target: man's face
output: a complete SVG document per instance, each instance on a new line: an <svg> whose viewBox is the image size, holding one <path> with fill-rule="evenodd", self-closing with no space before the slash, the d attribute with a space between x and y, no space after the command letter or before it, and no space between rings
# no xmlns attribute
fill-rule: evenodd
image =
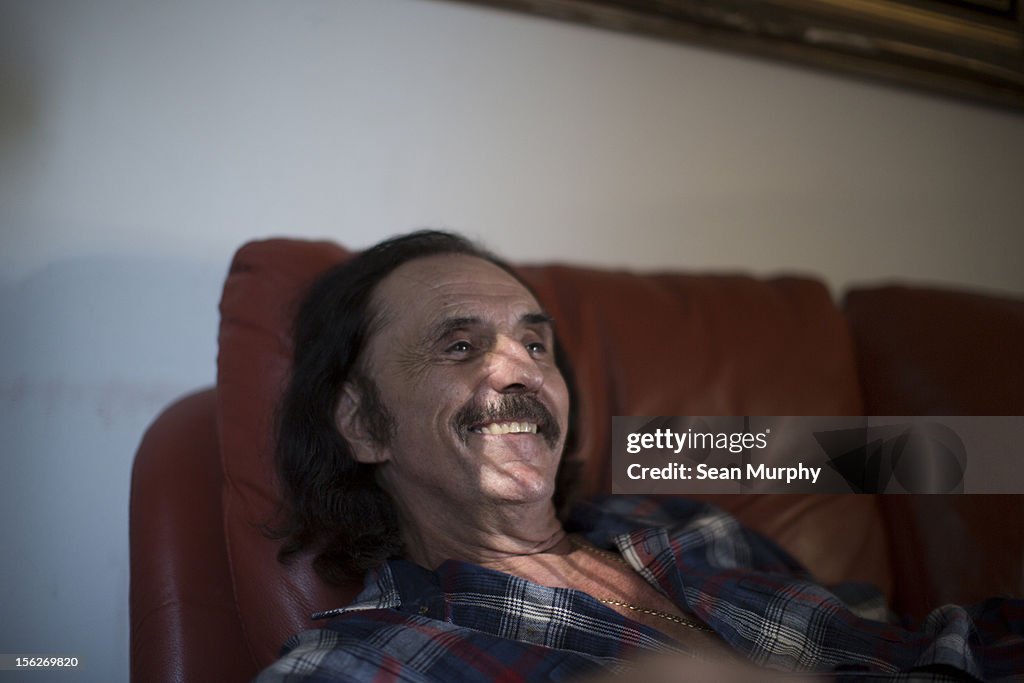
<svg viewBox="0 0 1024 683"><path fill-rule="evenodd" d="M393 420L391 438L384 442L363 443L355 448L358 459L385 463L379 471L381 485L406 505L441 504L458 511L463 505L482 501L494 504L544 501L551 497L567 426L569 397L565 382L555 363L552 324L531 294L506 271L480 258L462 255L442 255L413 260L396 269L376 288L371 306L377 320L360 364Z"/></svg>

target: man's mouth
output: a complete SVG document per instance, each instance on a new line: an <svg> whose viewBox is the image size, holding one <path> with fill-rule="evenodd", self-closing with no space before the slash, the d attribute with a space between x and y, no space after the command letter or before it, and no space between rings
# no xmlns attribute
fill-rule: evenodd
<svg viewBox="0 0 1024 683"><path fill-rule="evenodd" d="M549 446L553 448L560 443L561 429L556 419L544 403L535 396L523 394L505 394L483 403L469 402L453 416L452 425L464 443L468 443L468 438L472 435L501 436L511 434L537 435Z"/></svg>
<svg viewBox="0 0 1024 683"><path fill-rule="evenodd" d="M502 422L492 422L474 426L470 428L471 432L479 434L492 435L501 435L513 433L524 433L535 434L539 431L537 422L523 421L519 422L513 421L504 421Z"/></svg>

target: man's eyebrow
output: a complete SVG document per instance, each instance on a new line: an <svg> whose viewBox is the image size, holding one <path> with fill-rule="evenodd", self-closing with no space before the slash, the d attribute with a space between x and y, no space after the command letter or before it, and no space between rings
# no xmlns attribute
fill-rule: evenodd
<svg viewBox="0 0 1024 683"><path fill-rule="evenodd" d="M482 319L475 316L465 316L463 317L451 317L442 319L430 327L426 335L426 341L442 339L453 332L482 324Z"/></svg>
<svg viewBox="0 0 1024 683"><path fill-rule="evenodd" d="M442 339L453 332L484 324L484 320L477 316L447 317L440 320L429 328L425 337L427 341ZM529 326L543 325L553 327L554 319L549 314L542 312L532 312L522 315L519 319L518 324Z"/></svg>
<svg viewBox="0 0 1024 683"><path fill-rule="evenodd" d="M522 315L520 319L520 324L529 325L546 325L550 327L554 327L554 318L545 312L533 312Z"/></svg>

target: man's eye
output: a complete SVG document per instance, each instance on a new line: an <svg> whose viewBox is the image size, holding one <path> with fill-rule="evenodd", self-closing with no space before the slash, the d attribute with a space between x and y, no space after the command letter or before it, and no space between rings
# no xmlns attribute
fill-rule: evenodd
<svg viewBox="0 0 1024 683"><path fill-rule="evenodd" d="M446 352L459 353L467 353L472 350L472 346L469 342L465 341L459 341L450 345L446 350Z"/></svg>
<svg viewBox="0 0 1024 683"><path fill-rule="evenodd" d="M525 344L526 348L532 355L536 355L543 354L547 352L547 348L545 344L541 342L532 342Z"/></svg>

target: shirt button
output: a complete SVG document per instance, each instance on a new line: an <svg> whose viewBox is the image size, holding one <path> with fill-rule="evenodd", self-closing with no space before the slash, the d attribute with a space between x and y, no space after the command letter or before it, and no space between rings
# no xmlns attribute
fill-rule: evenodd
<svg viewBox="0 0 1024 683"><path fill-rule="evenodd" d="M428 613L429 609L426 605L424 605L419 608L419 614L421 615L425 615Z"/></svg>

